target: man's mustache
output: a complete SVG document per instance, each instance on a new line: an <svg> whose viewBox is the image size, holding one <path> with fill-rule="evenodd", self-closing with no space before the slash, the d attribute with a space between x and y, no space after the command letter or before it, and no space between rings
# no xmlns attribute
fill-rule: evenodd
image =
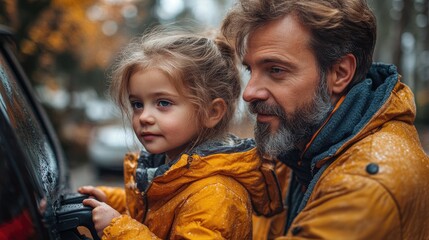
<svg viewBox="0 0 429 240"><path fill-rule="evenodd" d="M252 114L256 114L273 115L277 116L282 119L286 119L285 113L284 112L282 108L278 105L271 105L266 103L262 101L254 101L250 103L249 104L249 110Z"/></svg>

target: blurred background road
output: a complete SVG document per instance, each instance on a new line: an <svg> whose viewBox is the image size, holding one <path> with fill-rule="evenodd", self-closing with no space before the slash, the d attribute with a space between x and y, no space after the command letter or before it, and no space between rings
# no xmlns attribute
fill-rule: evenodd
<svg viewBox="0 0 429 240"><path fill-rule="evenodd" d="M119 185L122 181L121 174L122 157L126 151L134 151L139 148L129 128L123 127L119 113L106 98L109 69L121 48L133 38L141 36L151 25L177 23L177 24L203 28L208 27L217 28L227 10L236 0L40 0L2 0L0 4L0 24L9 26L16 34L16 46L20 51L19 59L54 125L66 154L71 172L72 188L85 184L106 184ZM370 0L369 2L377 16L378 26L378 37L373 60L395 64L402 76L402 80L411 88L415 95L417 111L416 121L424 149L429 150L429 0ZM234 130L239 136L252 136L252 124L241 102ZM105 169L119 169L119 174L112 174ZM248 76L242 75L245 82Z"/></svg>

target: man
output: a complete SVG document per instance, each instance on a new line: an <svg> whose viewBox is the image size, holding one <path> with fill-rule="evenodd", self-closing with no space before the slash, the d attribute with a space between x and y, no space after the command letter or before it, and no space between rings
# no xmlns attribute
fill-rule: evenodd
<svg viewBox="0 0 429 240"><path fill-rule="evenodd" d="M260 153L279 160L278 173L284 190L286 211L270 219L254 218L254 239L429 239L429 159L422 148L413 122L415 118L415 106L412 91L402 83L394 66L371 62L376 38L376 19L364 0L242 0L227 14L222 26L225 37L235 44L237 52L250 73L250 78L243 94L244 100L248 102L252 113L256 114L255 138Z"/></svg>

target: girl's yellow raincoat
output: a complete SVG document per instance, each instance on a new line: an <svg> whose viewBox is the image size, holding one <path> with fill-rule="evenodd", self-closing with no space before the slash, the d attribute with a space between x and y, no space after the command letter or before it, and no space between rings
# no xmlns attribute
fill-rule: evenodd
<svg viewBox="0 0 429 240"><path fill-rule="evenodd" d="M252 232L251 221L253 207L257 214L271 215L279 211L282 207L277 180L273 170L273 163L267 160L262 161L258 156L252 140L229 136L226 140L219 142L210 142L198 147L192 153L184 154L171 164L164 164L163 156L157 155L150 155L144 152L139 156L135 154L127 154L124 160L124 171L125 189L106 187L98 187L106 193L108 199L106 203L124 214L119 217L113 219L110 225L104 229L103 239L241 239L251 239Z"/></svg>

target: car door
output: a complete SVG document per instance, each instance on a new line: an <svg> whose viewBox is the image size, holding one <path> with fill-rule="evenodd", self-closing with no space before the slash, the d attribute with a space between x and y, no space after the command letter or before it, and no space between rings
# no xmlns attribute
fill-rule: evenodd
<svg viewBox="0 0 429 240"><path fill-rule="evenodd" d="M22 68L16 59L11 47L11 35L9 30L0 26L0 194L0 239L79 239L86 238L77 232L77 226L87 226L94 234L91 218L91 209L80 204L86 196L70 192L68 181L68 172L66 167L64 155L48 118L36 98Z"/></svg>

